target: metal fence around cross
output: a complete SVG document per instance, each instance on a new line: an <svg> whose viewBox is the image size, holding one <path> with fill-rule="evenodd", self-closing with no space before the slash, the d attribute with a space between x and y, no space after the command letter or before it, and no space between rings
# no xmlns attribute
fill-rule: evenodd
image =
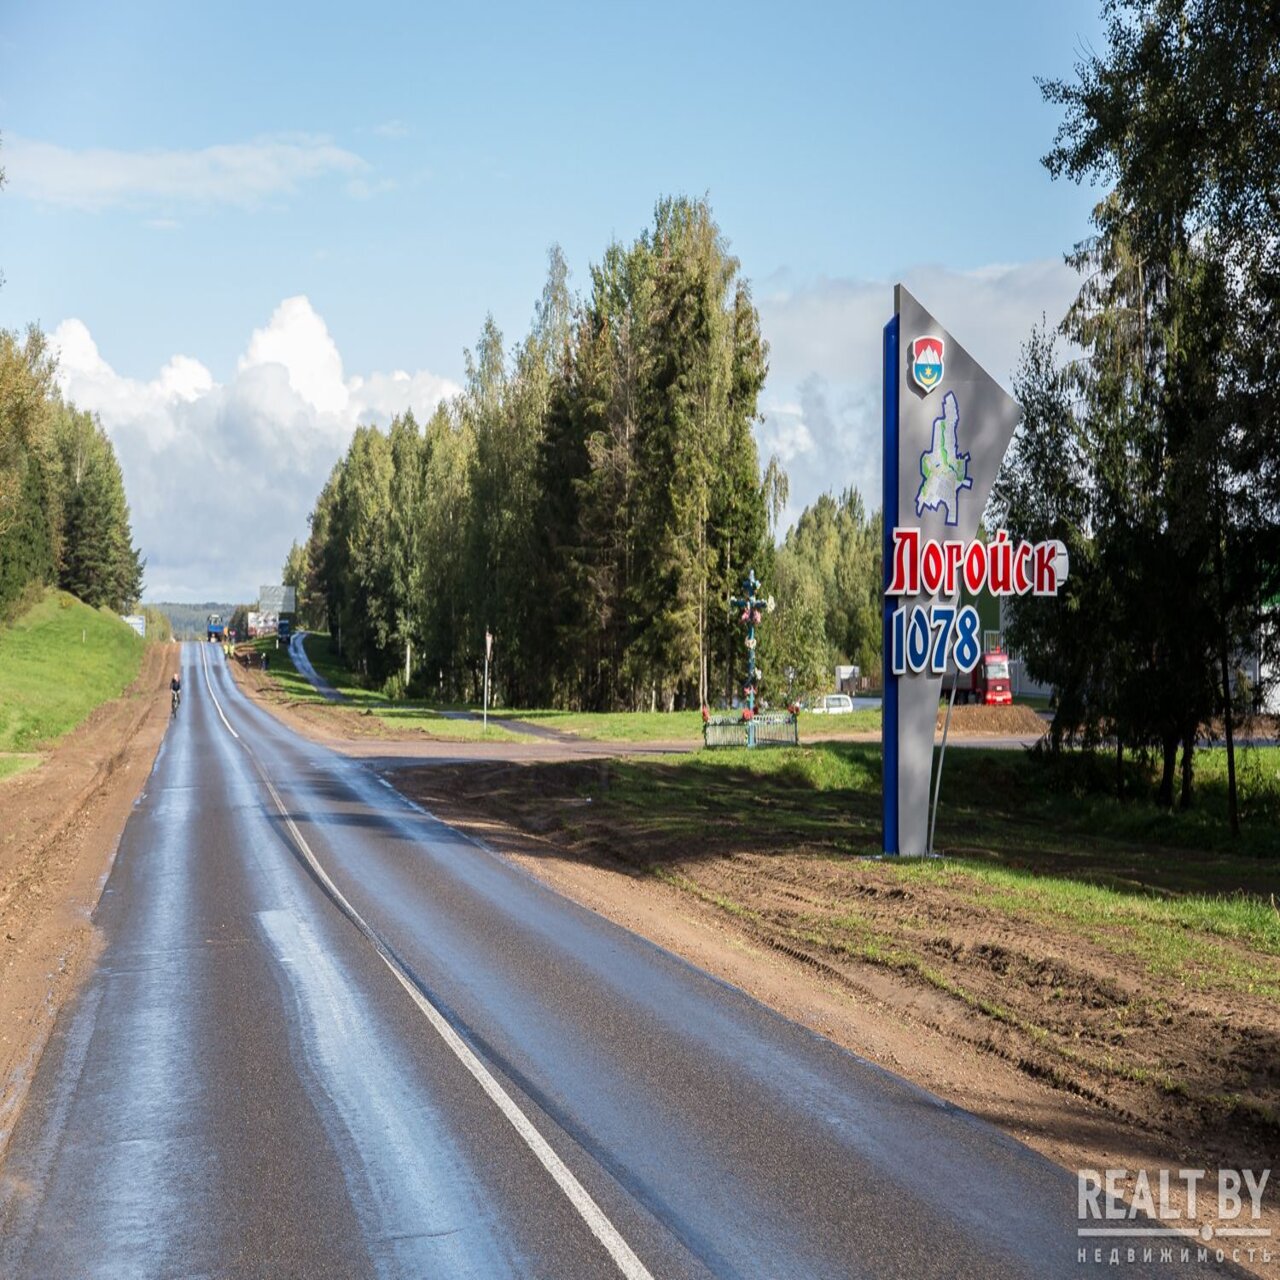
<svg viewBox="0 0 1280 1280"><path fill-rule="evenodd" d="M738 717L711 717L704 725L704 746L709 747L741 747L771 745L798 745L798 718L788 712L760 712L749 721Z"/></svg>

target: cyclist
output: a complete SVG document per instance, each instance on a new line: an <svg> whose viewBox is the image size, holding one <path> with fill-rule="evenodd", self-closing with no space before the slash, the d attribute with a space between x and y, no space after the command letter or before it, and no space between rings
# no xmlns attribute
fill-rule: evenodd
<svg viewBox="0 0 1280 1280"><path fill-rule="evenodd" d="M172 711L176 712L181 700L181 677L179 672L175 672L172 678L170 686L171 692Z"/></svg>

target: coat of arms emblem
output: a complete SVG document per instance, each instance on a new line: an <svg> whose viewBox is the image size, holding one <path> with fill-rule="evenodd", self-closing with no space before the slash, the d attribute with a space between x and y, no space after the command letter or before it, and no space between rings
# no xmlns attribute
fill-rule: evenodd
<svg viewBox="0 0 1280 1280"><path fill-rule="evenodd" d="M932 391L942 380L944 369L944 340L935 336L924 336L913 340L911 344L911 366L912 376L917 385L926 393Z"/></svg>

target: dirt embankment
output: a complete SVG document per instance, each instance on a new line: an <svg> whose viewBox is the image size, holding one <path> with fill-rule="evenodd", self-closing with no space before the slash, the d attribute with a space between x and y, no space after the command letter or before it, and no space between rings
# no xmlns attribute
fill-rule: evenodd
<svg viewBox="0 0 1280 1280"><path fill-rule="evenodd" d="M1020 739L1029 744L1049 731L1050 722L1027 705L996 706L956 704L951 710L950 739ZM869 728L866 714L850 716L801 713L800 738L805 743L828 740L878 741L882 735L878 723ZM947 705L941 704L936 718L936 731L940 738L947 718Z"/></svg>
<svg viewBox="0 0 1280 1280"><path fill-rule="evenodd" d="M5 1145L34 1068L60 1008L95 955L98 943L90 920L131 808L149 773L169 719L168 677L173 667L173 647L156 645L147 648L138 680L119 698L103 705L51 752L40 768L0 783L0 1052L0 1154Z"/></svg>
<svg viewBox="0 0 1280 1280"><path fill-rule="evenodd" d="M1067 1168L1269 1168L1280 1148L1280 1017L1275 1002L1135 965L1123 972L1090 945L1087 929L1009 910L995 887L976 898L931 881L906 882L889 867L865 858L836 858L803 848L732 846L708 829L697 847L605 814L583 794L604 777L605 764L569 764L553 767L472 764L398 770L395 783L441 817L474 834L578 901L743 988L787 1016L993 1122ZM1265 1224L1280 1238L1280 1215L1272 1195Z"/></svg>
<svg viewBox="0 0 1280 1280"><path fill-rule="evenodd" d="M951 709L950 733L957 736L998 737L1011 737L1040 736L1047 732L1049 724L1030 707L1020 704L1008 706L982 706L958 705ZM937 726L941 731L948 712L944 706L939 712Z"/></svg>

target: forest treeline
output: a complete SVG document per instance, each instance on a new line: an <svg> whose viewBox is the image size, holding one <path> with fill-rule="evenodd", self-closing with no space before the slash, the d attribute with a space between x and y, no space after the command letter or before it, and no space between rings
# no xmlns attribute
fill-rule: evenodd
<svg viewBox="0 0 1280 1280"><path fill-rule="evenodd" d="M667 708L729 701L740 689L744 656L728 603L749 568L781 595L796 595L811 624L762 640L766 698L783 699L783 670L815 688L830 679L829 660L853 645L871 657L880 634L830 608L829 591L845 584L846 570L832 563L841 545L878 556L878 539L856 495L828 501L780 552L772 531L786 501L786 478L775 458L762 469L753 433L769 357L749 288L705 201L678 198L659 201L651 227L629 245L611 244L591 273L586 296L572 296L564 256L555 248L529 334L509 352L491 318L467 359L465 391L421 424L408 412L383 429L360 426L315 503L307 542L291 548L283 580L299 588L303 621L327 627L348 663L371 681L443 698L478 695L487 632L494 636L493 677L496 696L510 704L605 709ZM874 600L877 567L871 566L863 598Z"/></svg>
<svg viewBox="0 0 1280 1280"><path fill-rule="evenodd" d="M1153 753L1160 764L1158 798L1164 805L1191 804L1196 744L1204 725L1215 721L1231 749L1236 725L1257 699L1247 675L1258 656L1275 662L1280 611L1280 351L1280 26L1274 6L1219 0L1106 0L1106 52L1085 56L1071 79L1042 84L1045 98L1063 109L1063 122L1045 162L1052 175L1101 182L1109 188L1093 214L1094 233L1071 254L1083 285L1059 332L1043 327L1028 341L1014 389L1027 415L994 492L991 519L1018 537L1062 539L1069 548L1072 570L1064 592L1053 600L1015 599L1008 631L1033 676L1056 687L1055 745L1073 737L1114 751L1116 787L1123 792L1125 752ZM1239 820L1233 749L1228 752L1230 820Z"/></svg>
<svg viewBox="0 0 1280 1280"><path fill-rule="evenodd" d="M55 363L43 334L33 326L24 336L0 330L0 622L9 619L36 590L57 585L89 604L123 612L135 606L141 594L144 564L133 541L123 477L113 447L96 418L63 401L54 381Z"/></svg>

